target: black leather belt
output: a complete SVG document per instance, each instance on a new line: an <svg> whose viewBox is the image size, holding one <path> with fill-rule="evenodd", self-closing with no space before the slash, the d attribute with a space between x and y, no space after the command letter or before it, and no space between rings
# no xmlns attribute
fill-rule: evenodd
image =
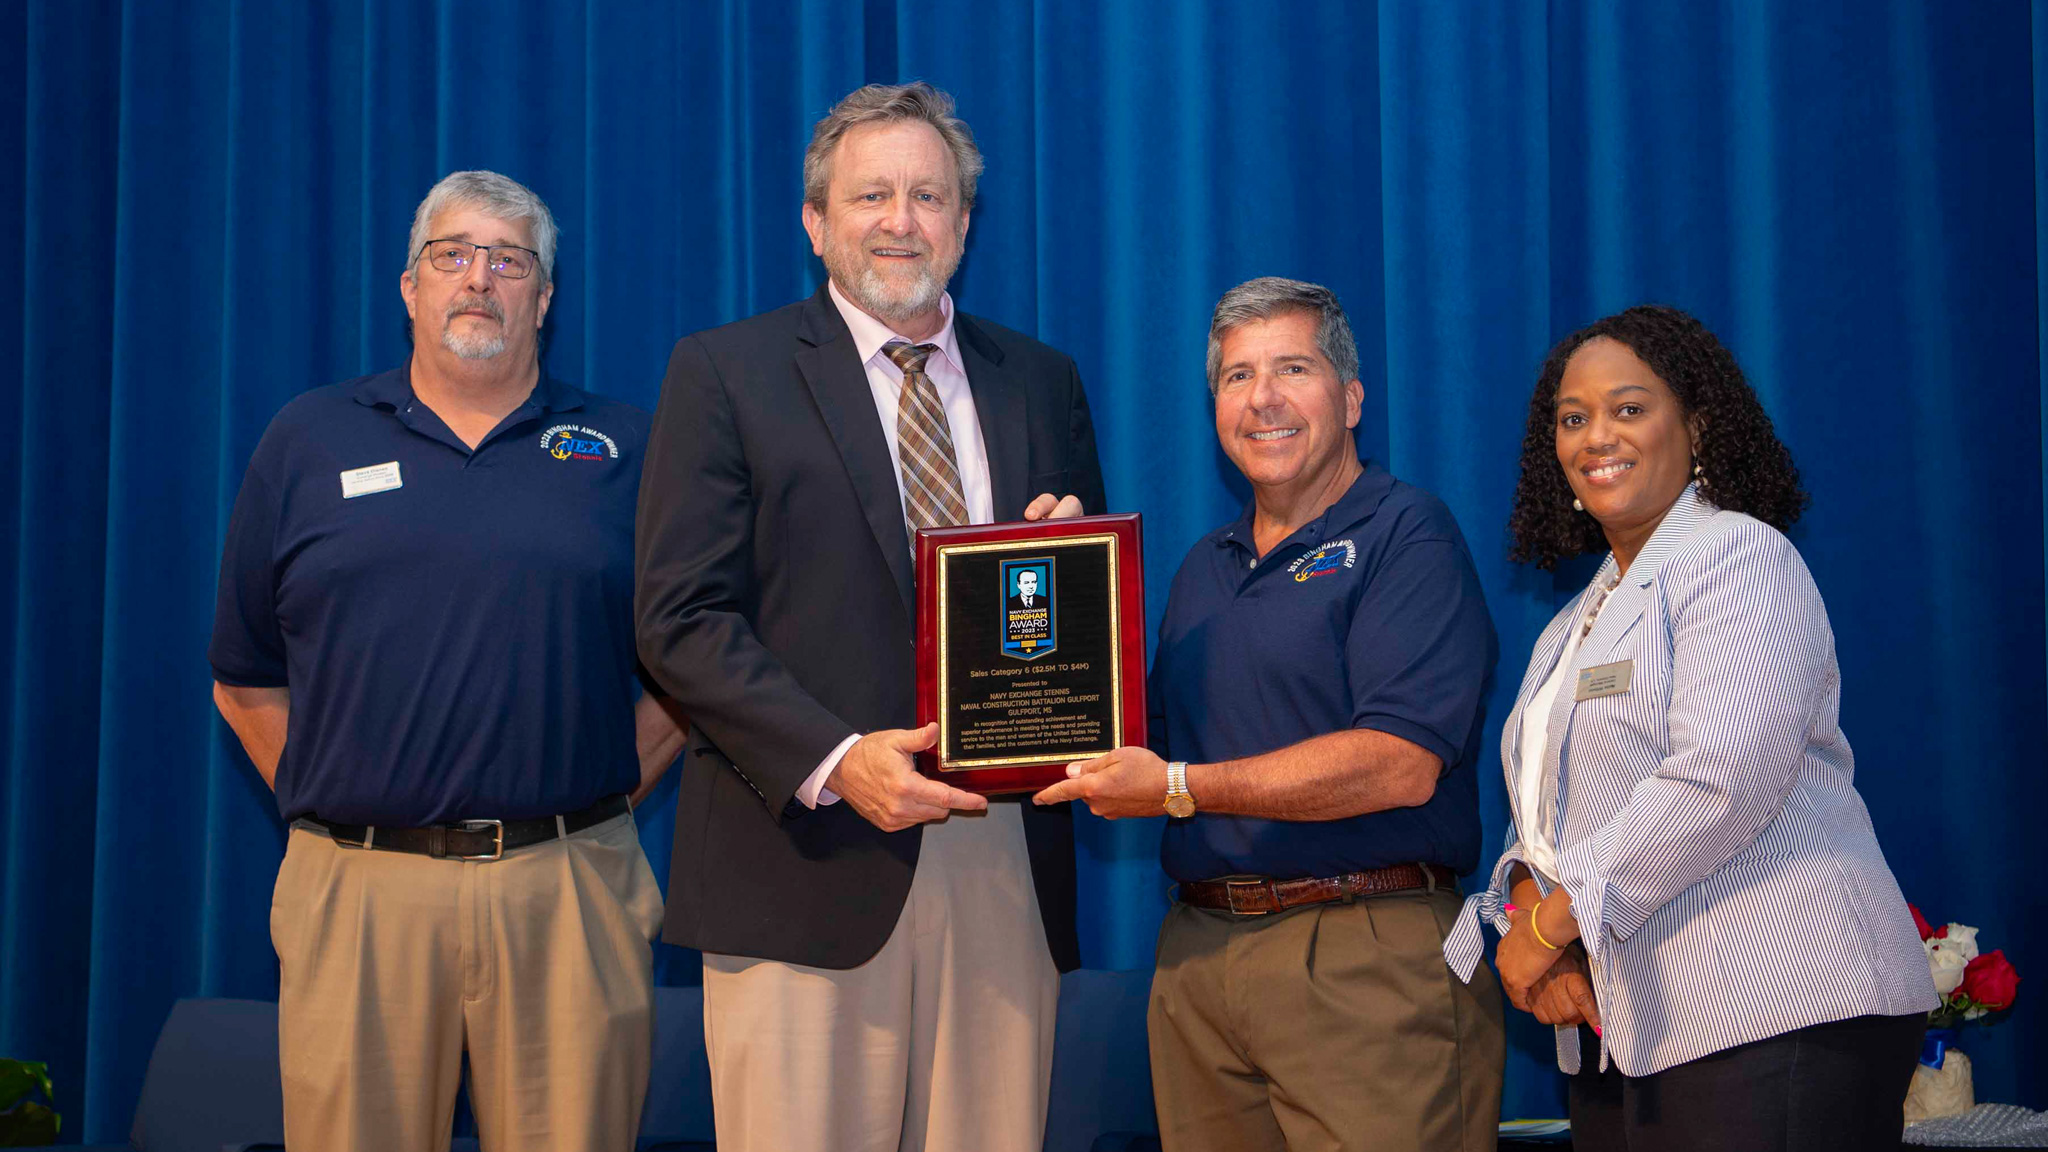
<svg viewBox="0 0 2048 1152"><path fill-rule="evenodd" d="M616 794L580 811L554 816L520 820L472 819L418 827L387 827L333 823L309 816L307 821L327 831L337 843L353 847L421 854L437 859L492 861L502 858L502 853L570 835L631 811L627 795Z"/></svg>

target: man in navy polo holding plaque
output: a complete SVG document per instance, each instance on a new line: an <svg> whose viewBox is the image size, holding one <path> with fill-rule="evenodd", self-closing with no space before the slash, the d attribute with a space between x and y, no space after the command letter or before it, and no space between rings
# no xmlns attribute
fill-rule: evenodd
<svg viewBox="0 0 2048 1152"><path fill-rule="evenodd" d="M810 299L680 340L673 352L650 439L638 521L640 650L650 670L689 712L697 733L683 767L665 939L704 951L705 1019L719 1147L727 1152L942 1150L1033 1152L1042 1144L1059 971L1077 966L1071 813L968 792L917 773L912 756L933 746L939 726L916 723L912 546L918 529L1103 511L1103 488L1087 401L1072 360L1036 340L956 309L946 288L962 254L983 160L945 93L916 84L862 87L817 123L805 160L802 218L828 279ZM994 617L1006 601L992 579L981 591Z"/></svg>
<svg viewBox="0 0 2048 1152"><path fill-rule="evenodd" d="M1354 340L1336 297L1322 286L1262 277L1227 292L1212 317L1207 361L1218 440L1254 490L1245 515L1196 542L1173 581L1151 676L1152 750L1128 747L1077 765L1037 800L1081 799L1103 817L1170 815L1161 856L1179 891L1161 931L1148 1021L1157 1113L1167 1151L1259 1152L1292 1148L1490 1152L1496 1143L1504 1041L1497 984L1443 978L1440 947L1461 905L1455 877L1477 867L1476 757L1495 640L1475 572L1458 528L1440 500L1358 460L1354 436L1363 401Z"/></svg>

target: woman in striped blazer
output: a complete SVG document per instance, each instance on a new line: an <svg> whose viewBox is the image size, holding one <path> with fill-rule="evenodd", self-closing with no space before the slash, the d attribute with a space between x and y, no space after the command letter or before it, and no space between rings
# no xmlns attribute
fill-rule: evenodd
<svg viewBox="0 0 2048 1152"><path fill-rule="evenodd" d="M1839 675L1827 613L1811 576L1783 532L1807 501L1789 456L1729 352L1695 318L1671 308L1635 307L1569 336L1548 357L1531 403L1514 512L1515 558L1546 569L1578 553L1608 552L1590 586L1561 611L1538 640L1501 743L1515 826L1487 891L1472 897L1444 952L1465 980L1481 957L1480 918L1503 932L1496 963L1512 1002L1558 1028L1558 1062L1570 1079L1574 1145L1581 1150L1874 1148L1898 1140L1903 1098L1935 993L1918 935L1854 787L1851 748L1838 727ZM1598 1045L1598 1060L1581 1061L1581 1043Z"/></svg>

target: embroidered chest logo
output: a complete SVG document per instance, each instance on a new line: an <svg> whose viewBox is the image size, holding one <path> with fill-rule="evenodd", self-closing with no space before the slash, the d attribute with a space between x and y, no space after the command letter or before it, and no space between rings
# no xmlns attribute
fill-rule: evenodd
<svg viewBox="0 0 2048 1152"><path fill-rule="evenodd" d="M541 436L541 445L554 459L589 461L618 458L619 453L616 444L611 437L594 429L578 425L564 425L551 426Z"/></svg>
<svg viewBox="0 0 2048 1152"><path fill-rule="evenodd" d="M1327 543L1302 555L1292 562L1287 569L1297 583L1305 583L1311 579L1336 573L1341 569L1348 569L1355 566L1356 550L1354 542L1348 539L1344 539Z"/></svg>

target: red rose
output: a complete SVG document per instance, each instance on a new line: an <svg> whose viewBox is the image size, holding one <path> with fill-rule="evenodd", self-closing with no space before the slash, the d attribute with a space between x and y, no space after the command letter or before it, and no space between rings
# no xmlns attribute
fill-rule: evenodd
<svg viewBox="0 0 2048 1152"><path fill-rule="evenodd" d="M1981 954L1967 965L1959 992L1989 1009L1997 1010L2009 1007L2014 999L2019 978L2001 950Z"/></svg>
<svg viewBox="0 0 2048 1152"><path fill-rule="evenodd" d="M1935 935L1935 931L1916 906L1909 903L1909 908L1920 937L1924 941Z"/></svg>

